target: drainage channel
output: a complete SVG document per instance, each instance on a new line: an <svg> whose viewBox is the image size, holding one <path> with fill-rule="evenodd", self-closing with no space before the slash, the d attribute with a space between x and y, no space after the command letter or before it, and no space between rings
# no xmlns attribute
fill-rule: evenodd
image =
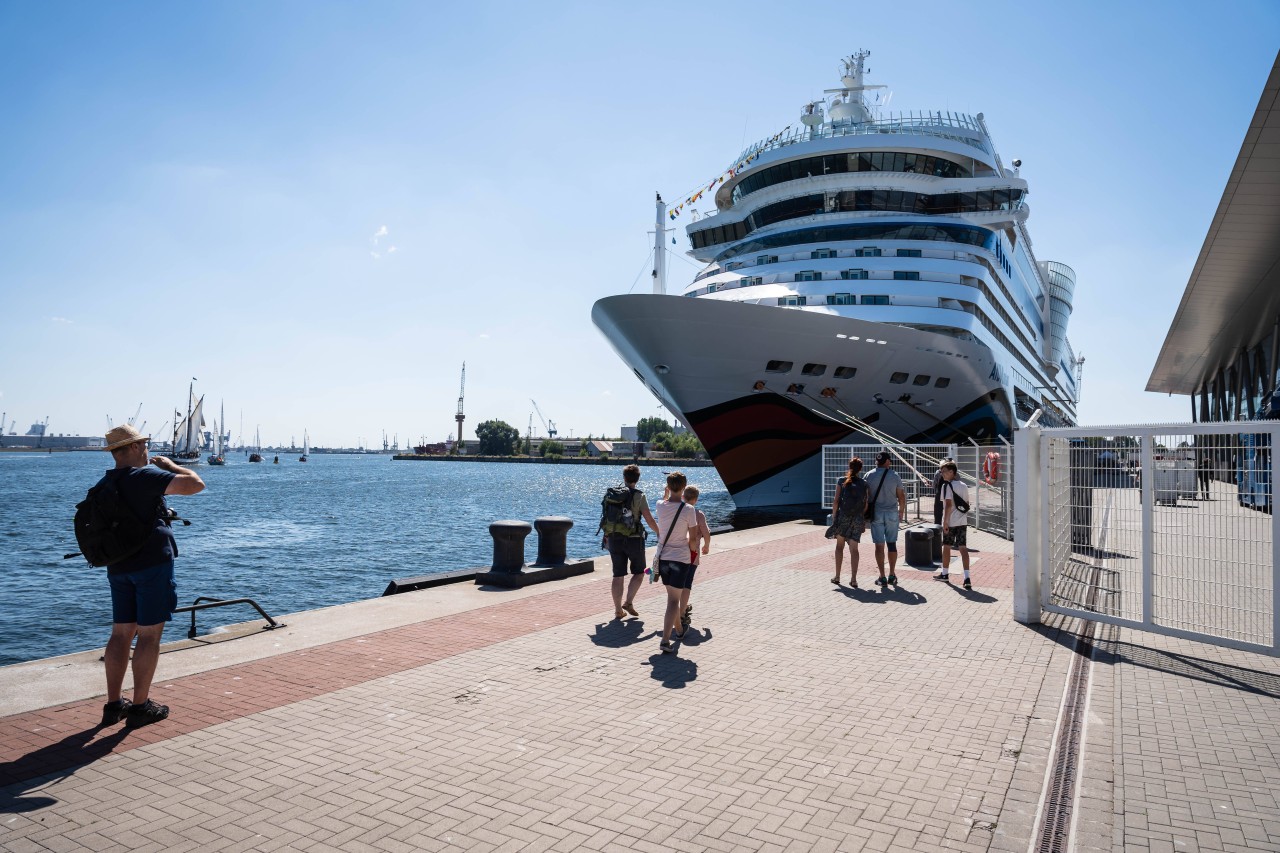
<svg viewBox="0 0 1280 853"><path fill-rule="evenodd" d="M1044 798L1034 850L1038 853L1066 853L1070 848L1070 838L1082 752L1090 670L1098 623L1091 620L1082 620L1069 673L1053 751L1053 761ZM1098 604L1099 584L1105 561L1092 560L1085 605L1087 610L1096 611ZM1113 501L1109 494L1102 517L1098 541L1098 549L1105 554Z"/></svg>

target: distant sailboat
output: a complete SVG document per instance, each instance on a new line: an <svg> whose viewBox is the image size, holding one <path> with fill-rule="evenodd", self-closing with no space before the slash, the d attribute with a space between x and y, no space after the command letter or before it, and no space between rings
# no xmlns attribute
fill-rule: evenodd
<svg viewBox="0 0 1280 853"><path fill-rule="evenodd" d="M175 411L175 424L172 459L180 464L195 464L200 462L200 452L202 444L202 430L205 424L202 412L203 396L197 401L194 395L193 385L189 389L189 406L187 416L178 423L178 418L181 413Z"/></svg>
<svg viewBox="0 0 1280 853"><path fill-rule="evenodd" d="M309 437L305 429L304 431L304 443L302 455L299 459L300 462L307 462L310 451L309 444Z"/></svg>
<svg viewBox="0 0 1280 853"><path fill-rule="evenodd" d="M227 421L227 406L223 406L219 412L219 420L214 420L214 451L210 452L209 461L209 465L223 465L227 464L227 458L223 454L228 449L223 446L223 426Z"/></svg>
<svg viewBox="0 0 1280 853"><path fill-rule="evenodd" d="M261 449L260 434L259 430L255 428L255 440L254 451L248 456L248 461L252 463L258 463L263 462L263 458L260 453Z"/></svg>

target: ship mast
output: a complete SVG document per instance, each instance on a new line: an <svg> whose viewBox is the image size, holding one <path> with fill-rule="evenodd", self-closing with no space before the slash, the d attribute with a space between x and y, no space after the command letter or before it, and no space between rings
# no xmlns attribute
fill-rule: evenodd
<svg viewBox="0 0 1280 853"><path fill-rule="evenodd" d="M664 243L666 230L664 223L667 208L660 194L656 194L655 245L654 251L653 286L654 294L662 295L666 293L665 245Z"/></svg>

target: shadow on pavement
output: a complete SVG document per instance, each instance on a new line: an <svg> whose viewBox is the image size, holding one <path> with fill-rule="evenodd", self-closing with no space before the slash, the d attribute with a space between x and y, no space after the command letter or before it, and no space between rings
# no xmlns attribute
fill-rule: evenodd
<svg viewBox="0 0 1280 853"><path fill-rule="evenodd" d="M954 582L948 583L939 581L935 586L949 588L955 593L966 599L974 602L987 604L992 603L996 603L999 599L975 589L965 590L961 582Z"/></svg>
<svg viewBox="0 0 1280 853"><path fill-rule="evenodd" d="M690 682L697 679L697 665L694 661L680 657L676 654L665 654L657 653L650 656L649 661L652 667L651 677L661 682L662 686L671 689L682 689Z"/></svg>
<svg viewBox="0 0 1280 853"><path fill-rule="evenodd" d="M1097 640L1095 644L1095 662L1109 664L1126 663L1224 687L1274 698L1280 698L1280 674L1236 666L1219 662L1113 640Z"/></svg>
<svg viewBox="0 0 1280 853"><path fill-rule="evenodd" d="M860 602L880 604L889 603L895 603L915 605L924 603L928 600L919 593L900 587L869 587L850 588L842 586L835 590L842 593L847 597Z"/></svg>
<svg viewBox="0 0 1280 853"><path fill-rule="evenodd" d="M676 650L678 651L680 645L685 645L696 646L712 639L712 633L709 627L701 630L691 627L686 632L684 638L680 640Z"/></svg>
<svg viewBox="0 0 1280 853"><path fill-rule="evenodd" d="M101 738L94 739L104 728L96 726L72 734L55 743L44 746L10 762L0 764L0 813L19 813L33 811L55 804L58 800L37 793L22 795L31 788L42 787L70 776L79 768L111 754L115 746L126 737L129 730L122 725L117 730ZM22 783L38 780L36 784L23 788Z"/></svg>
<svg viewBox="0 0 1280 853"><path fill-rule="evenodd" d="M643 620L634 618L626 620L613 620L595 625L595 633L589 636L592 643L598 646L609 648L623 648L652 637L656 632L646 632Z"/></svg>

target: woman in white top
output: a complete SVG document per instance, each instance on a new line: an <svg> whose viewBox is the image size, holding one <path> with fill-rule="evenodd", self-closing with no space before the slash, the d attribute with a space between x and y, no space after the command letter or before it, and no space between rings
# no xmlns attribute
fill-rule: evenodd
<svg viewBox="0 0 1280 853"><path fill-rule="evenodd" d="M666 588L668 597L660 648L663 653L671 653L675 650L671 642L672 633L680 617L682 593L691 588L696 565L689 562L690 552L697 550L699 539L696 510L683 502L683 491L688 482L681 472L673 472L667 476L668 498L658 502L655 508L659 531L658 561L659 575Z"/></svg>

